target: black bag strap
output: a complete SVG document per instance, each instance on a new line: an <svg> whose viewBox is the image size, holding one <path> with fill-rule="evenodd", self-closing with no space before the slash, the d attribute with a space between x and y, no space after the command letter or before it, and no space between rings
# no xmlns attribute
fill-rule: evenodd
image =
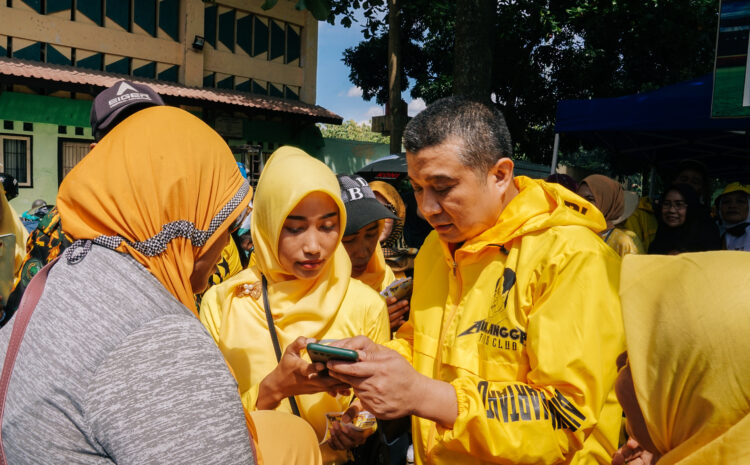
<svg viewBox="0 0 750 465"><path fill-rule="evenodd" d="M277 361L280 362L282 354L275 326L270 309L270 306L267 293L267 281L264 275L262 275L262 290L263 300L269 331L273 344ZM301 416L294 396L290 396L288 399L291 405L292 412L297 416Z"/></svg>
<svg viewBox="0 0 750 465"><path fill-rule="evenodd" d="M44 267L32 278L25 291L15 316L15 319L0 378L0 465L7 465L2 438L2 423L6 398L10 380L18 352L30 319L43 291L49 271L60 257L58 257Z"/></svg>

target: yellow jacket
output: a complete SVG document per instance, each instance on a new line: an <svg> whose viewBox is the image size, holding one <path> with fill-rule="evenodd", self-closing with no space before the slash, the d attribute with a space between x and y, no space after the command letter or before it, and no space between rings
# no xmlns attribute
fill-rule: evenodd
<svg viewBox="0 0 750 465"><path fill-rule="evenodd" d="M428 420L414 418L412 426L416 463L447 464L504 463L508 464L597 463L609 463L609 456L591 433L594 428L612 453L616 447L622 412L612 404L601 414L616 377L615 360L625 347L617 288L621 259L595 234L606 226L599 210L564 188L523 177L516 177L519 194L505 207L495 226L463 244L453 256L434 232L427 238L416 260L410 320L397 333L396 339L387 344L408 359L419 373L451 383L457 394L458 416L451 430L445 429ZM586 451L575 456L586 440Z"/></svg>
<svg viewBox="0 0 750 465"><path fill-rule="evenodd" d="M623 260L620 290L629 361L635 393L652 442L662 455L657 465L702 465L707 464L744 465L750 462L750 328L750 290L747 271L750 267L750 254L738 251L721 251L675 255L629 256Z"/></svg>
<svg viewBox="0 0 750 465"><path fill-rule="evenodd" d="M233 239L230 239L226 247L222 251L221 258L216 268L216 270L209 278L210 285L216 285L226 280L240 272L243 268L241 262L239 251Z"/></svg>
<svg viewBox="0 0 750 465"><path fill-rule="evenodd" d="M607 244L614 249L617 254L622 257L628 254L643 254L645 251L641 242L637 235L632 231L616 227L604 234L604 239Z"/></svg>
<svg viewBox="0 0 750 465"><path fill-rule="evenodd" d="M638 207L634 213L625 221L624 228L633 232L640 240L644 251L647 251L650 244L654 239L657 231L658 223L651 201L648 197L641 197L639 201Z"/></svg>
<svg viewBox="0 0 750 465"><path fill-rule="evenodd" d="M300 200L312 192L319 191L328 194L338 206L341 226L346 224L346 212L340 197L339 186L334 174L323 164L298 149L282 146L267 162L258 184L252 217L252 229L255 263L223 283L209 289L204 295L201 305L200 318L220 348L237 379L243 404L247 410L255 410L260 383L277 365L262 298L261 274L268 279L268 300L282 351L299 336L319 339L339 339L363 334L379 342L386 342L391 335L385 301L372 289L351 277L351 263L340 241L344 228L340 227L339 244L317 278L299 279L284 269L279 260L278 245L284 221ZM325 413L343 411L349 406L350 398L333 397L326 393L296 396L301 416L313 426L320 441L324 438L326 427ZM324 462L329 464L346 462L347 451L335 451L326 445L320 447ZM284 400L276 410L291 412L289 401Z"/></svg>

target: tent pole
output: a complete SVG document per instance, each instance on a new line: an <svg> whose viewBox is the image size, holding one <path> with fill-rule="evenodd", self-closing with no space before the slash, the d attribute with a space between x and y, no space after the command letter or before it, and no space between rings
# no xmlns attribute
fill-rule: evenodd
<svg viewBox="0 0 750 465"><path fill-rule="evenodd" d="M558 158L559 142L560 138L559 137L559 133L555 133L555 135L553 149L552 161L550 170L550 174L555 174L557 166Z"/></svg>
<svg viewBox="0 0 750 465"><path fill-rule="evenodd" d="M651 165L649 175L649 188L648 192L649 198L653 199L654 197L654 193L656 181L656 170L654 166L655 165Z"/></svg>

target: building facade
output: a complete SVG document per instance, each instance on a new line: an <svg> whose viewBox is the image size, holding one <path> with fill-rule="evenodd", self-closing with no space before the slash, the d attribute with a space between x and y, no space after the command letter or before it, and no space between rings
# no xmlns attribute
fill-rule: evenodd
<svg viewBox="0 0 750 465"><path fill-rule="evenodd" d="M92 138L88 120L91 100L100 91L122 78L151 85L167 103L193 112L217 130L236 151L238 160L242 161L251 146L266 154L283 144L295 144L315 153L323 144L315 122L340 123L340 117L316 105L317 22L309 12L295 10L293 1L282 0L271 10L261 10L262 0L2 0L0 11L0 170L16 176L21 187L18 199L12 202L19 212L26 210L34 199L41 198L51 203L64 176L87 151ZM262 157L254 164L262 166Z"/></svg>

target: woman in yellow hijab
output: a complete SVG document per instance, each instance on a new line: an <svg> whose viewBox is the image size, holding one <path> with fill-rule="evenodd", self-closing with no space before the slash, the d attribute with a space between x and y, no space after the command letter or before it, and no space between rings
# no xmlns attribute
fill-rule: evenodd
<svg viewBox="0 0 750 465"><path fill-rule="evenodd" d="M665 256L626 256L623 261L620 291L627 344L627 361L616 380L616 390L626 415L630 434L646 452L640 459L642 463L649 463L643 458L650 452L660 465L745 464L750 458L750 311L750 257L744 252L708 252ZM613 463L628 463L642 453L633 441L615 456Z"/></svg>
<svg viewBox="0 0 750 465"><path fill-rule="evenodd" d="M351 277L351 263L341 243L347 218L336 177L324 164L298 149L284 146L274 153L264 168L257 188L252 217L252 233L256 263L229 280L208 290L203 298L200 317L233 369L239 385L243 403L248 410L273 409L292 411L289 397L294 397L301 416L313 426L320 441L326 434L326 413L345 411L351 398L329 395L345 387L329 377L320 374L323 364L310 364L301 354L307 343L317 340L339 339L362 334L383 342L389 339L388 321L384 300L367 286ZM324 463L344 463L347 459L346 451L333 449L353 446L362 441L364 437L349 437L342 441L338 438L321 446ZM269 330L263 298L262 277L267 280L267 296L274 327ZM270 331L276 331L283 355L278 363Z"/></svg>

